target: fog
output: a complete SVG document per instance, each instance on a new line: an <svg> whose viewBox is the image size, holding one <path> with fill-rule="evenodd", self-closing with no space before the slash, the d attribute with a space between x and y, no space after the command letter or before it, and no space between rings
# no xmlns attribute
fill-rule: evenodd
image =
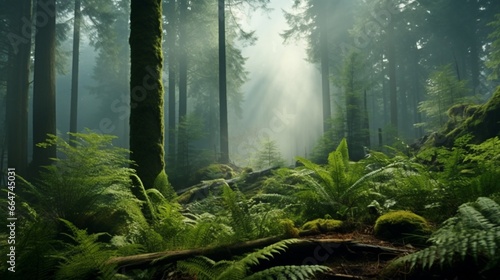
<svg viewBox="0 0 500 280"><path fill-rule="evenodd" d="M287 27L281 9L291 9L292 1L281 0L271 3L272 12L266 13L256 13L244 22L251 29L255 30L258 39L255 45L243 48L243 55L248 58L246 66L249 73L249 80L243 87L245 99L242 120L230 122L231 148L231 159L242 164L248 164L249 156L261 147L261 142L267 138L277 142L283 157L288 163L292 163L295 156L307 156L314 143L322 133L321 90L321 77L317 67L306 60L306 43L302 41L285 43L280 35Z"/></svg>
<svg viewBox="0 0 500 280"><path fill-rule="evenodd" d="M276 141L283 158L287 164L293 164L295 156L307 156L322 132L321 111L321 81L318 66L307 61L306 43L302 41L294 41L286 43L280 35L287 27L281 9L290 10L292 5L291 1L281 0L271 2L269 12L258 11L246 16L242 14L241 26L248 30L254 30L257 40L254 45L241 45L242 53L247 59L245 66L248 73L248 80L241 89L244 95L241 118L232 117L229 121L230 149L230 159L238 165L246 166L251 164L251 160L265 139ZM128 148L128 124L129 108L120 110L121 106L128 106L128 91L112 98L99 96L90 93L97 83L93 78L97 54L84 34L80 47L78 115L78 130L90 129L97 132L117 135L116 144ZM72 38L70 36L60 47L60 51L67 54L57 78L57 126L59 135L65 135L69 128L71 80L71 48ZM164 83L166 92L167 81L165 76ZM167 114L167 104L165 104L165 113Z"/></svg>

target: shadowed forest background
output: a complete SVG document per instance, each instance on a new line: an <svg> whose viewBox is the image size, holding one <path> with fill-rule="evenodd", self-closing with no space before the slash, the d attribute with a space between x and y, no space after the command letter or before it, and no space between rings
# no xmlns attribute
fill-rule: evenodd
<svg viewBox="0 0 500 280"><path fill-rule="evenodd" d="M350 276L386 279L442 279L459 276L465 279L486 279L500 271L498 252L500 244L499 148L500 118L500 2L484 0L190 0L0 0L0 156L2 217L17 215L14 245L9 239L12 233L5 229L0 232L2 274L9 279L265 279L270 276L294 279L345 279ZM379 253L392 255L370 271L355 272L352 265L364 262L376 243ZM333 239L355 242L361 253L352 257L354 264L336 263L351 251ZM314 249L336 246L325 258L316 256ZM11 246L15 245L15 265L9 262ZM15 188L7 175L15 168ZM457 271L464 262L474 263L469 269Z"/></svg>

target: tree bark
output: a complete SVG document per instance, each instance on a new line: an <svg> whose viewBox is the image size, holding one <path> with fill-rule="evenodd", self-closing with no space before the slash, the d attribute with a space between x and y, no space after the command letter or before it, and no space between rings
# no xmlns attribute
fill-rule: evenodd
<svg viewBox="0 0 500 280"><path fill-rule="evenodd" d="M70 115L70 126L69 133L77 133L78 104L78 95L79 73L79 61L80 39L80 30L82 14L81 13L81 0L75 0L74 15L73 43L72 66L71 100ZM70 135L70 144L75 145L74 141L75 137Z"/></svg>
<svg viewBox="0 0 500 280"><path fill-rule="evenodd" d="M187 121L187 70L188 66L187 51L187 34L186 30L188 7L188 0L180 0L180 5L179 7L180 11L179 18L180 16L179 31L179 119L177 141L177 167L179 167L186 171L186 174L189 174L189 163L188 156L189 150L186 121Z"/></svg>
<svg viewBox="0 0 500 280"><path fill-rule="evenodd" d="M225 0L218 0L218 14L219 24L218 29L219 57L219 90L220 136L220 150L221 154L220 161L221 163L225 164L229 163L229 154L228 131L228 123L227 100L227 90L226 67L225 24Z"/></svg>
<svg viewBox="0 0 500 280"><path fill-rule="evenodd" d="M323 115L323 131L324 133L330 130L331 126L330 124L331 118L331 104L330 100L329 59L328 36L328 6L329 0L322 0L322 4L318 14L319 18L320 40L320 50L322 85L322 93Z"/></svg>
<svg viewBox="0 0 500 280"><path fill-rule="evenodd" d="M166 41L167 45L168 65L168 134L168 152L167 157L170 164L175 163L176 143L175 131L176 121L176 80L175 57L175 42L176 38L175 17L175 0L168 0L167 5L167 36Z"/></svg>
<svg viewBox="0 0 500 280"><path fill-rule="evenodd" d="M131 91L130 138L131 159L135 162L134 167L145 188L153 188L156 177L165 169L164 154L164 118L163 87L161 78L163 62L162 53L162 0L131 0L130 35L129 41L131 54L131 70L130 87Z"/></svg>
<svg viewBox="0 0 500 280"><path fill-rule="evenodd" d="M41 166L51 165L52 161L51 158L56 158L56 145L44 148L36 145L46 140L48 134L56 135L56 109L55 56L56 34L55 30L56 24L55 16L56 8L56 0L37 0L36 11L37 18L47 24L39 24L35 38L35 52L33 96L33 158L31 166L31 175L37 177Z"/></svg>
<svg viewBox="0 0 500 280"><path fill-rule="evenodd" d="M395 136L397 137L398 123L398 105L396 75L396 51L394 37L394 27L391 22L387 30L387 48L388 70L389 77L390 107L390 123L394 130L396 134Z"/></svg>
<svg viewBox="0 0 500 280"><path fill-rule="evenodd" d="M31 0L19 0L13 1L16 6L13 10L16 11L11 24L11 29L16 39L10 42L12 47L9 51L9 68L10 68L7 87L7 106L6 110L7 124L8 166L16 169L17 174L23 176L27 176L28 160L28 103L30 67L31 47L31 28L24 29L22 18L31 23L32 15L32 4Z"/></svg>

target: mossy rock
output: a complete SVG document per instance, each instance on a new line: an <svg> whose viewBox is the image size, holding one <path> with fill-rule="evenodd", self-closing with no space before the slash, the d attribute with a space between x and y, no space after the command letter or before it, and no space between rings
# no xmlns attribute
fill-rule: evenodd
<svg viewBox="0 0 500 280"><path fill-rule="evenodd" d="M422 243L431 232L430 227L426 219L412 212L401 210L399 211L393 211L380 216L377 220L374 227L374 235L379 238L392 241L400 241L406 243Z"/></svg>
<svg viewBox="0 0 500 280"><path fill-rule="evenodd" d="M333 219L322 219L321 218L306 222L303 226L302 225L301 231L306 234L315 234L339 231L343 223L342 221Z"/></svg>
<svg viewBox="0 0 500 280"><path fill-rule="evenodd" d="M282 225L284 233L284 236L288 238L295 238L299 237L299 233L300 233L298 228L296 228L293 221L289 219L283 219L281 220L280 221L281 226Z"/></svg>
<svg viewBox="0 0 500 280"><path fill-rule="evenodd" d="M196 172L193 179L195 184L196 183L206 180L223 179L230 179L234 177L236 175L234 171L230 166L222 164L212 164L210 165L202 168L197 171Z"/></svg>

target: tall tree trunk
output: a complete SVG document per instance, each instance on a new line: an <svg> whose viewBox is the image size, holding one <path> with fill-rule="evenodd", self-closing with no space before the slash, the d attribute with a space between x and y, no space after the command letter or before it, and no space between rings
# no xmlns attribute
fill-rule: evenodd
<svg viewBox="0 0 500 280"><path fill-rule="evenodd" d="M396 75L396 51L394 37L394 27L391 22L387 30L387 50L389 85L390 99L389 97L390 105L390 123L394 130L397 137L398 123L398 107Z"/></svg>
<svg viewBox="0 0 500 280"><path fill-rule="evenodd" d="M413 82L413 96L412 94L414 100L413 105L414 105L412 109L414 113L414 123L421 123L422 119L421 112L417 109L421 101L421 89L419 69L419 62L420 58L419 51L415 46L412 50L412 60L413 74L412 78ZM415 138L419 138L423 136L423 130L421 126L417 126L419 127L415 127Z"/></svg>
<svg viewBox="0 0 500 280"><path fill-rule="evenodd" d="M55 69L55 52L56 34L55 30L56 24L55 16L56 6L56 0L38 0L36 7L36 17L47 24L39 24L35 38L35 54L33 96L33 159L31 167L31 175L37 177L41 166L52 164L51 158L56 158L56 146L51 146L46 148L37 146L37 144L45 141L48 134L56 134L56 89L55 78L56 74Z"/></svg>
<svg viewBox="0 0 500 280"><path fill-rule="evenodd" d="M32 15L32 0L18 0L14 2L16 6L13 10L17 13L13 17L11 28L12 34L16 34L21 37L17 39L15 44L11 44L9 59L9 68L10 68L7 87L7 116L8 167L16 168L17 174L27 177L28 159L27 151L28 149L28 103L30 67L31 47L31 30L27 28L23 30L23 18L31 23Z"/></svg>
<svg viewBox="0 0 500 280"><path fill-rule="evenodd" d="M319 11L320 42L321 71L322 79L322 93L323 115L323 131L327 132L331 127L330 123L331 119L330 86L329 73L329 59L328 36L328 6L329 0L323 0L321 7Z"/></svg>
<svg viewBox="0 0 500 280"><path fill-rule="evenodd" d="M164 172L165 165L164 158L164 121L163 114L164 110L162 76L162 9L161 0L131 0L130 27L130 36L129 40L131 56L131 76L130 80L131 98L130 131L130 142L131 158L135 163L134 168L146 188L152 188L157 177Z"/></svg>
<svg viewBox="0 0 500 280"><path fill-rule="evenodd" d="M367 91L365 88L363 99L364 99L362 119L362 142L366 147L370 147L370 123L369 119L368 102Z"/></svg>
<svg viewBox="0 0 500 280"><path fill-rule="evenodd" d="M167 8L167 36L166 41L167 45L168 65L168 144L169 142L168 151L168 159L170 164L175 163L176 143L175 131L176 121L176 84L175 51L176 32L175 23L175 0L168 0L166 8Z"/></svg>
<svg viewBox="0 0 500 280"><path fill-rule="evenodd" d="M221 154L220 163L229 163L229 154L228 131L228 124L227 101L226 66L225 26L225 0L218 0L218 16L219 22L218 29L219 57L219 99L220 121L220 146Z"/></svg>
<svg viewBox="0 0 500 280"><path fill-rule="evenodd" d="M80 39L80 28L82 15L81 12L81 0L75 0L74 13L73 47L72 62L72 73L71 96L70 119L70 126L69 133L77 133L78 106L78 95L79 73L79 61ZM70 144L75 146L74 140L74 136L70 136Z"/></svg>
<svg viewBox="0 0 500 280"><path fill-rule="evenodd" d="M177 155L177 161L178 167L183 167L188 166L188 144L186 125L181 124L186 122L187 108L187 43L186 45L187 37L186 27L187 23L188 0L180 0L180 5L179 7L180 11L179 18L180 16L179 31L179 118L177 146L178 150Z"/></svg>

